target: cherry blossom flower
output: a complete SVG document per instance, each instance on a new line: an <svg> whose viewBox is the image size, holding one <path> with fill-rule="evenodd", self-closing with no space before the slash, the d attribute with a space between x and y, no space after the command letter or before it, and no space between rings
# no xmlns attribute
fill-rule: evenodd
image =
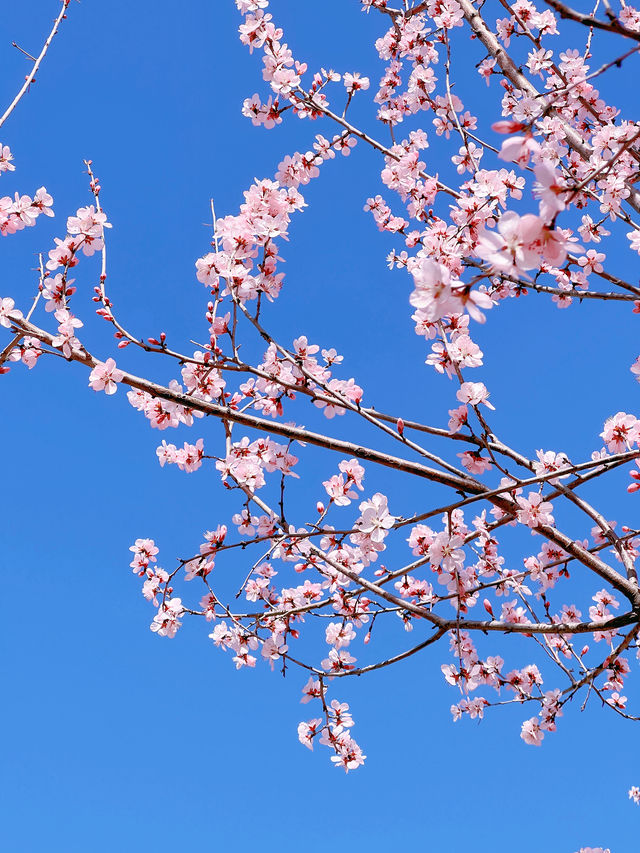
<svg viewBox="0 0 640 853"><path fill-rule="evenodd" d="M464 404L468 404L476 407L482 403L490 409L494 411L495 407L488 401L489 393L483 383L479 382L464 382L456 394L458 400Z"/></svg>
<svg viewBox="0 0 640 853"><path fill-rule="evenodd" d="M132 566L135 574L142 574L148 566L150 562L156 562L156 555L159 551L153 539L147 539L138 538L130 549L134 554L134 558L130 565Z"/></svg>
<svg viewBox="0 0 640 853"><path fill-rule="evenodd" d="M640 439L640 423L636 417L619 411L617 414L611 417L605 422L603 432L600 434L610 452L617 453L630 449L631 445L638 443Z"/></svg>
<svg viewBox="0 0 640 853"><path fill-rule="evenodd" d="M358 744L348 735L342 731L338 736L334 744L338 755L332 756L331 761L337 765L344 768L346 772L355 769L363 764L366 758Z"/></svg>
<svg viewBox="0 0 640 853"><path fill-rule="evenodd" d="M301 743L311 750L313 750L313 740L318 733L319 728L323 722L321 718L317 718L306 722L301 722L298 726L298 738Z"/></svg>
<svg viewBox="0 0 640 853"><path fill-rule="evenodd" d="M53 204L53 197L46 191L45 187L41 187L36 192L31 203L31 209L37 213L45 215L52 218L55 214L51 208Z"/></svg>
<svg viewBox="0 0 640 853"><path fill-rule="evenodd" d="M539 150L539 144L534 140L532 136L512 136L502 142L500 153L497 155L503 160L516 163L523 168L528 165L531 155Z"/></svg>
<svg viewBox="0 0 640 853"><path fill-rule="evenodd" d="M487 457L483 457L478 451L464 451L466 452L457 454L466 470L473 474L482 474L491 469L492 467L491 461Z"/></svg>
<svg viewBox="0 0 640 853"><path fill-rule="evenodd" d="M386 536L390 528L392 528L396 518L389 514L387 503L387 497L380 493L375 493L369 501L362 502L359 507L361 514L355 525L360 532L367 535L370 540L376 544L380 544Z"/></svg>
<svg viewBox="0 0 640 853"><path fill-rule="evenodd" d="M322 661L322 667L328 672L337 672L346 671L354 668L353 665L357 659L345 651L339 651L333 648L329 651L329 656Z"/></svg>
<svg viewBox="0 0 640 853"><path fill-rule="evenodd" d="M520 496L515 498L521 509L517 513L518 520L523 524L529 526L532 530L542 525L553 525L554 519L551 513L553 507L551 503L543 500L542 496L536 492L530 492L528 499Z"/></svg>
<svg viewBox="0 0 640 853"><path fill-rule="evenodd" d="M322 687L320 680L316 679L311 676L303 689L303 696L300 701L305 704L315 698L321 698L326 691L326 687Z"/></svg>
<svg viewBox="0 0 640 853"><path fill-rule="evenodd" d="M538 267L540 254L533 246L541 237L543 220L532 214L519 215L512 211L508 211L500 217L497 228L497 233L485 229L479 234L476 255L489 263L498 272L519 274Z"/></svg>
<svg viewBox="0 0 640 853"><path fill-rule="evenodd" d="M0 326L7 328L11 328L11 319L18 319L22 318L22 312L14 308L15 303L13 299L6 297L0 299Z"/></svg>
<svg viewBox="0 0 640 853"><path fill-rule="evenodd" d="M61 348L64 355L68 360L71 356L72 352L81 349L81 344L75 333L77 329L83 326L83 322L64 307L55 311L54 315L58 323L58 334L52 338L52 346ZM107 393L114 393L115 390ZM98 365L94 370L100 366Z"/></svg>
<svg viewBox="0 0 640 853"><path fill-rule="evenodd" d="M370 84L369 78L363 77L358 73L351 74L346 72L343 76L343 82L346 89L350 95L359 90L366 90L369 88Z"/></svg>
<svg viewBox="0 0 640 853"><path fill-rule="evenodd" d="M566 454L549 451L538 450L536 453L538 460L533 462L533 469L538 476L543 476L547 474L570 466L570 462ZM556 484L560 480L565 479L570 475L566 474L558 478L549 479L549 483Z"/></svg>
<svg viewBox="0 0 640 853"><path fill-rule="evenodd" d="M356 637L352 622L331 622L326 628L326 642L338 649L348 646L351 641Z"/></svg>
<svg viewBox="0 0 640 853"><path fill-rule="evenodd" d="M89 377L89 386L95 391L100 391L104 390L106 394L111 395L117 391L117 384L122 381L124 374L121 370L117 369L115 361L110 357L106 362L97 364L93 369Z"/></svg>
<svg viewBox="0 0 640 853"><path fill-rule="evenodd" d="M0 173L8 171L14 171L16 167L12 164L13 156L9 147L0 143Z"/></svg>
<svg viewBox="0 0 640 853"><path fill-rule="evenodd" d="M534 190L540 200L540 215L546 224L553 219L555 215L565 209L565 202L559 197L566 191L558 172L546 163L539 163L534 168L534 172L537 180L534 186Z"/></svg>
<svg viewBox="0 0 640 853"><path fill-rule="evenodd" d="M540 746L544 737L544 733L540 727L539 720L535 717L533 717L522 724L521 737L527 745Z"/></svg>
<svg viewBox="0 0 640 853"><path fill-rule="evenodd" d="M171 598L161 605L150 627L152 631L163 637L174 638L181 624L179 617L185 612L180 598Z"/></svg>

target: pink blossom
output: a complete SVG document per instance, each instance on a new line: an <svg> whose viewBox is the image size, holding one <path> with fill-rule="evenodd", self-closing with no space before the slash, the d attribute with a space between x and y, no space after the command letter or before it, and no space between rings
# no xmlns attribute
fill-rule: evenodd
<svg viewBox="0 0 640 853"><path fill-rule="evenodd" d="M313 750L313 738L318 734L318 729L322 723L322 719L318 718L305 722L301 722L298 726L298 738L301 743L311 750Z"/></svg>
<svg viewBox="0 0 640 853"><path fill-rule="evenodd" d="M303 696L300 701L305 704L314 698L320 698L326 690L326 687L322 688L321 683L319 679L315 679L311 676L303 689Z"/></svg>
<svg viewBox="0 0 640 853"><path fill-rule="evenodd" d="M603 252L598 252L594 249L589 249L586 254L578 258L578 262L583 269L586 275L587 275L593 272L599 273L603 271L602 261L605 261L606 256Z"/></svg>
<svg viewBox="0 0 640 853"><path fill-rule="evenodd" d="M611 417L605 422L603 432L600 434L610 452L617 453L630 449L631 445L636 444L640 439L640 423L636 417L619 411L617 414Z"/></svg>
<svg viewBox="0 0 640 853"><path fill-rule="evenodd" d="M54 213L51 208L53 204L53 197L46 191L45 187L41 187L36 192L31 204L32 209L49 217L53 217Z"/></svg>
<svg viewBox="0 0 640 853"><path fill-rule="evenodd" d="M361 514L355 525L359 531L366 534L373 542L380 543L386 536L389 530L395 522L395 518L389 513L387 505L387 497L380 493L375 493L369 501L365 501L358 506Z"/></svg>
<svg viewBox="0 0 640 853"><path fill-rule="evenodd" d="M540 239L542 232L543 220L531 214L520 216L512 211L508 211L500 217L496 232L485 229L479 233L476 253L480 258L489 262L496 271L519 274L538 266L540 254L534 247L535 242Z"/></svg>
<svg viewBox="0 0 640 853"><path fill-rule="evenodd" d="M332 734L337 735L347 729L353 727L354 723L347 703L341 703L334 698L330 703L328 711L331 720Z"/></svg>
<svg viewBox="0 0 640 853"><path fill-rule="evenodd" d="M12 163L13 157L9 146L0 143L0 173L8 171L14 171L15 167Z"/></svg>
<svg viewBox="0 0 640 853"><path fill-rule="evenodd" d="M11 328L11 319L18 319L22 318L22 313L18 310L14 308L15 303L13 299L6 297L0 299L0 326L7 328Z"/></svg>
<svg viewBox="0 0 640 853"><path fill-rule="evenodd" d="M454 433L459 432L462 427L467 423L468 411L466 404L448 411L450 418L448 422L448 428L449 432Z"/></svg>
<svg viewBox="0 0 640 853"><path fill-rule="evenodd" d="M357 743L346 733L342 732L338 737L335 743L337 754L330 759L337 765L344 768L346 772L355 769L363 764L366 757Z"/></svg>
<svg viewBox="0 0 640 853"><path fill-rule="evenodd" d="M627 698L626 696L622 696L616 691L615 691L605 700L608 705L619 710L623 710L626 708Z"/></svg>
<svg viewBox="0 0 640 853"><path fill-rule="evenodd" d="M518 520L533 529L539 526L546 525L553 525L554 519L551 513L553 507L551 503L543 500L542 496L536 492L530 492L528 498L518 496L516 499L521 509L517 513Z"/></svg>
<svg viewBox="0 0 640 853"><path fill-rule="evenodd" d="M491 76L494 72L493 70L496 63L496 58L490 57L481 62L478 66L478 72L482 78L483 77L488 87L490 84L490 80Z"/></svg>
<svg viewBox="0 0 640 853"><path fill-rule="evenodd" d="M326 642L338 649L348 646L351 641L356 637L352 622L331 622L326 628Z"/></svg>
<svg viewBox="0 0 640 853"><path fill-rule="evenodd" d="M339 672L354 669L353 664L357 659L345 651L338 651L333 647L329 652L329 656L322 661L322 667L328 672Z"/></svg>
<svg viewBox="0 0 640 853"><path fill-rule="evenodd" d="M453 297L450 272L447 268L426 257L419 264L414 266L412 270L415 284L415 288L410 297L411 305L424 311L429 319L436 320L456 310L456 302Z"/></svg>
<svg viewBox="0 0 640 853"><path fill-rule="evenodd" d="M521 737L527 745L541 746L544 737L544 733L541 729L537 717L533 717L522 724Z"/></svg>
<svg viewBox="0 0 640 853"><path fill-rule="evenodd" d="M538 151L540 146L531 136L513 136L503 141L499 155L500 159L510 162L514 162L523 167L528 165L532 153ZM493 125L494 130L497 125Z"/></svg>
<svg viewBox="0 0 640 853"><path fill-rule="evenodd" d="M465 559L465 555L462 546L464 543L463 537L457 535L451 536L444 530L435 537L429 549L429 554L432 565L439 568L443 568L444 572L454 574L462 568Z"/></svg>
<svg viewBox="0 0 640 853"><path fill-rule="evenodd" d="M365 90L369 88L370 84L369 78L363 77L358 73L351 74L346 72L343 76L343 82L347 92L351 95L356 91L361 90Z"/></svg>
<svg viewBox="0 0 640 853"><path fill-rule="evenodd" d="M130 565L132 566L135 574L141 574L148 566L150 562L156 562L156 554L160 551L155 545L154 539L137 539L134 545L128 549L134 553L134 558Z"/></svg>
<svg viewBox="0 0 640 853"><path fill-rule="evenodd" d="M502 621L514 624L523 624L529 621L525 610L522 606L518 606L517 599L504 603L501 610L501 619Z"/></svg>
<svg viewBox="0 0 640 853"><path fill-rule="evenodd" d="M171 598L161 605L158 612L150 626L151 630L161 636L165 636L170 638L174 638L181 624L179 618L185 610L180 598Z"/></svg>
<svg viewBox="0 0 640 853"><path fill-rule="evenodd" d="M457 454L466 470L473 474L477 474L481 475L492 468L491 462L487 457L483 457L479 451L464 451L466 452Z"/></svg>
<svg viewBox="0 0 640 853"><path fill-rule="evenodd" d="M115 361L109 357L105 363L100 362L96 365L91 372L89 378L89 386L95 391L100 391L104 390L106 394L111 395L117 391L117 384L122 381L124 374L121 370L117 369Z"/></svg>
<svg viewBox="0 0 640 853"><path fill-rule="evenodd" d="M489 393L483 383L479 382L464 382L456 394L457 399L462 403L477 406L482 403L490 409L494 411L494 406L488 402Z"/></svg>
<svg viewBox="0 0 640 853"><path fill-rule="evenodd" d="M536 165L534 169L537 181L535 185L535 191L540 201L540 215L546 224L551 221L557 213L561 212L565 208L565 204L560 196L565 192L565 187L558 172L546 163L543 162Z"/></svg>

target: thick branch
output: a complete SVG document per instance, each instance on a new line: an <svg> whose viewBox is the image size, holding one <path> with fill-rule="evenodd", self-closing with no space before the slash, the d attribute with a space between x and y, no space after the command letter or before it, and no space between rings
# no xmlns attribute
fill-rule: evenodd
<svg viewBox="0 0 640 853"><path fill-rule="evenodd" d="M219 418L223 421L239 423L251 428L285 437L290 440L311 444L423 478L449 487L461 492L481 495L488 491L484 485L472 478L464 478L350 442L317 433L295 426L271 421L171 390L166 387L123 371L122 383L157 398L164 399L196 411ZM640 600L638 588L595 555L586 550L570 537L553 527L541 526L536 531L565 550L627 597L635 606ZM13 319L12 324L16 331L22 331L33 336L55 348L53 342L54 336L24 319ZM494 496L487 499L507 514L514 515L518 508L514 501L500 496ZM100 362L85 350L71 352L71 360L93 368Z"/></svg>
<svg viewBox="0 0 640 853"><path fill-rule="evenodd" d="M546 3L564 19L571 20L589 27L621 35L636 41L640 41L640 33L628 29L621 24L617 19L613 17L608 21L602 21L589 14L582 13L575 10L556 0L545 0Z"/></svg>

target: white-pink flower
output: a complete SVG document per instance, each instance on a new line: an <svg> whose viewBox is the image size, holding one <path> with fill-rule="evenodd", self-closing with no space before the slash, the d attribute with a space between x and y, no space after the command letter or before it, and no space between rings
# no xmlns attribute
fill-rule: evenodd
<svg viewBox="0 0 640 853"><path fill-rule="evenodd" d="M443 265L429 258L423 258L413 267L412 272L414 278L415 288L409 299L411 305L424 311L428 319L436 320L457 310L457 302L453 296L451 277L449 269Z"/></svg>
<svg viewBox="0 0 640 853"><path fill-rule="evenodd" d="M462 403L476 406L482 403L492 410L495 408L492 404L488 402L489 393L483 382L463 382L456 395L458 400Z"/></svg>
<svg viewBox="0 0 640 853"><path fill-rule="evenodd" d="M106 394L111 395L115 393L117 389L117 384L122 381L124 374L121 370L117 369L115 361L109 357L106 362L97 364L93 369L89 377L89 386L95 391L100 391L104 390Z"/></svg>
<svg viewBox="0 0 640 853"><path fill-rule="evenodd" d="M539 493L535 492L531 492L527 499L519 495L516 499L520 507L517 513L518 520L532 529L544 525L553 525L555 519L551 513L553 507L551 502L545 501Z"/></svg>
<svg viewBox="0 0 640 853"><path fill-rule="evenodd" d="M503 141L498 157L503 160L509 162L513 162L522 167L527 166L532 153L539 150L539 144L530 136L511 136Z"/></svg>
<svg viewBox="0 0 640 853"><path fill-rule="evenodd" d="M521 737L527 745L540 746L544 737L544 731L541 730L538 718L533 717L523 723L521 731Z"/></svg>
<svg viewBox="0 0 640 853"><path fill-rule="evenodd" d="M601 435L609 451L613 453L623 452L629 449L632 444L637 443L640 439L640 423L636 417L622 412L618 412L607 420L604 425L604 429Z"/></svg>
<svg viewBox="0 0 640 853"><path fill-rule="evenodd" d="M318 718L309 721L299 723L298 728L298 738L300 742L311 750L313 750L313 738L317 735L319 727L322 725L322 719Z"/></svg>
<svg viewBox="0 0 640 853"><path fill-rule="evenodd" d="M540 215L546 222L550 222L558 212L564 211L565 205L560 196L567 190L561 181L560 175L556 170L546 163L539 163L534 169L537 181L534 187L536 194L540 200Z"/></svg>
<svg viewBox="0 0 640 853"><path fill-rule="evenodd" d="M174 638L181 624L179 617L185 612L180 598L171 598L161 605L150 627L152 631L156 633L160 636L165 636L170 638Z"/></svg>
<svg viewBox="0 0 640 853"><path fill-rule="evenodd" d="M18 310L14 308L14 300L7 297L0 299L0 325L6 328L10 328L12 319L19 319L22 317L22 313Z"/></svg>
<svg viewBox="0 0 640 853"><path fill-rule="evenodd" d="M538 267L540 260L540 252L533 246L542 236L543 220L532 214L519 215L512 211L506 211L498 221L497 232L484 229L479 233L476 255L491 264L495 271L518 274Z"/></svg>

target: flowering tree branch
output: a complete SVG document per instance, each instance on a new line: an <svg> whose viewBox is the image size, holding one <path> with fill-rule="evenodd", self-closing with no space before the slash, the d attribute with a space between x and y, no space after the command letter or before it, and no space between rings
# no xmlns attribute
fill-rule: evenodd
<svg viewBox="0 0 640 853"><path fill-rule="evenodd" d="M352 771L366 759L354 738L350 707L331 694L335 680L398 664L448 640L441 674L458 693L452 716L481 717L489 706L515 702L535 709L520 731L526 743L539 746L575 695L596 696L614 712L635 720L621 691L631 670L626 653L639 650L640 602L636 564L640 553L639 530L613 522L588 494L588 485L631 463L629 493L640 491L640 419L624 410L607 417L590 458L573 463L564 450L539 449L533 458L497 433L489 388L468 375L485 364L475 334L505 302L533 291L561 309L599 299L602 311L640 311L640 287L616 263L615 239L640 254L639 124L599 96L596 78L637 59L637 47L589 72L586 53L563 42L561 53L549 47L560 17L640 40L640 12L625 4L606 23L551 0L540 10L529 0L429 0L392 7L384 0L360 0L363 11L379 12L383 26L374 48L384 67L377 91L369 98L370 79L357 72L311 71L290 50L266 0L237 0L242 44L260 53L269 96L246 98L242 113L266 130L296 117L321 128L306 151L286 154L271 177L254 181L237 213L213 219L212 243L194 265L207 300L189 341L169 345L170 332L134 336L107 286L108 217L92 162L86 161L92 204L78 208L40 263L37 293L25 315L20 294L0 298L0 324L10 336L0 351L0 372L47 358L85 366L91 390L113 395L124 385L130 404L156 429L193 429L201 422L204 435L179 447L163 439L157 450L159 465L176 465L188 475L207 468L237 500L237 511L198 536L192 553L170 571L157 566L158 546L150 537L135 541L131 565L155 611L150 628L160 636L175 637L187 616L210 623L209 638L241 668L265 664L304 670L303 702L315 700L318 716L299 725L302 744L324 743L336 765ZM438 427L406 412L379 412L356 377L342 374L344 358L331 347L313 344L297 328L286 341L272 331L284 280L280 252L292 219L307 207L301 191L335 160L350 156L357 143L378 152L381 170L365 206L379 231L395 242L387 263L409 282L413 327L429 349L425 364L450 383L457 402ZM84 330L81 286L70 275L94 255L100 257L92 307L114 332L115 350L102 361ZM52 214L53 199L42 186L35 194L0 198L0 233L10 237ZM327 454L327 480L306 486L316 509L307 509L292 483L305 473L305 446L341 454L336 465ZM479 87L499 81L495 108L478 117L460 99L455 77L476 72ZM419 505L366 489L373 466L421 485ZM29 87L67 10L66 1L24 87L0 119L0 127ZM117 365L131 347L151 360L143 377ZM380 619L420 635L412 644L379 636ZM509 671L501 654L512 654L510 635L526 640L530 655ZM355 100L370 101L378 131L351 118ZM237 556L242 570L230 585L215 566ZM307 660L295 647L302 632L324 650ZM163 383L150 378L158 361L180 376ZM0 145L0 172L14 171L12 150ZM311 405L312 428L298 425L302 401ZM245 356L247 339L262 347L262 357ZM424 481L449 490L437 503ZM342 417L340 431L315 425ZM505 140L498 146L488 141L490 127ZM511 546L505 529L514 527L519 545ZM468 56L459 50L463 33L468 37ZM431 116L427 127L416 124L421 113ZM640 378L640 356L630 371ZM207 431L213 417L223 429Z"/></svg>

